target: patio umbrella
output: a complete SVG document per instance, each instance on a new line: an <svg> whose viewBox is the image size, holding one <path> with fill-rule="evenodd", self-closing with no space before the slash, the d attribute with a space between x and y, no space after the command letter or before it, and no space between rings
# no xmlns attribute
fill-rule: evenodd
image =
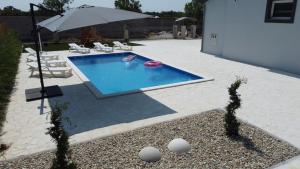
<svg viewBox="0 0 300 169"><path fill-rule="evenodd" d="M128 11L116 9L101 7L97 7L85 5L84 5L77 8L71 9L60 15L57 15L39 23L38 22L38 26L46 28L51 31L54 32L58 32L79 28L96 25L104 24L121 21L137 19L148 18L152 17L151 15L147 15L145 14Z"/></svg>

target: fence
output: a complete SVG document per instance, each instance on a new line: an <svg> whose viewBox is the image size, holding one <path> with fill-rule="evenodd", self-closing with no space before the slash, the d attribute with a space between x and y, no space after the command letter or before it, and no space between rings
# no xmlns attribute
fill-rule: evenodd
<svg viewBox="0 0 300 169"><path fill-rule="evenodd" d="M97 32L100 35L106 38L115 39L123 39L123 28L126 23L129 30L130 38L139 39L147 37L149 33L153 32L157 32L166 31L172 32L174 22L174 18L149 18L145 19L134 20L123 22L117 22L101 25L96 26ZM23 42L32 42L33 40L31 35L32 25L30 16L0 16L0 23L5 23L9 27L13 29L18 33L20 37ZM55 37L60 39L79 38L81 35L80 29L71 30L62 32L55 34L45 29L42 29L41 34L43 41L52 41ZM36 18L38 22L49 18L40 16ZM201 35L201 26L198 26L197 33Z"/></svg>

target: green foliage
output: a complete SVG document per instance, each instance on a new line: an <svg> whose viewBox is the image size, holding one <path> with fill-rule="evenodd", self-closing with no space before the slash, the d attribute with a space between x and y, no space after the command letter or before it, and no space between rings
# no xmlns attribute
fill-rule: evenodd
<svg viewBox="0 0 300 169"><path fill-rule="evenodd" d="M6 7L5 7L1 10L0 8L0 16L31 16L30 11L23 11L19 9L15 8L12 6L8 6ZM38 16L53 16L57 14L58 13L54 12L43 9L40 8L40 9L35 10L35 15Z"/></svg>
<svg viewBox="0 0 300 169"><path fill-rule="evenodd" d="M225 123L226 134L230 137L233 138L237 138L239 135L239 129L240 123L237 121L236 116L236 110L240 108L241 106L241 101L240 94L237 93L238 88L239 88L242 83L246 83L246 81L245 79L237 78L237 79L228 89L229 94L230 96L230 100L228 105L226 106Z"/></svg>
<svg viewBox="0 0 300 169"><path fill-rule="evenodd" d="M17 34L11 30L7 29L5 26L0 24L0 133L1 133L3 125L4 120L5 122L6 112L6 108L9 101L9 97L13 89L18 68L19 60L21 53L22 49L22 45L20 40L18 38Z"/></svg>
<svg viewBox="0 0 300 169"><path fill-rule="evenodd" d="M141 11L142 4L141 6L140 1L136 0L116 0L115 2L115 6L117 9L121 9L135 12L140 12L141 14L142 10Z"/></svg>
<svg viewBox="0 0 300 169"><path fill-rule="evenodd" d="M185 8L185 12L186 16L191 17L197 18L198 19L202 19L203 13L203 3L199 0L192 0L192 2L186 3Z"/></svg>
<svg viewBox="0 0 300 169"><path fill-rule="evenodd" d="M13 7L14 6L7 6L5 7L1 10L0 8L0 15L3 16L19 16L24 15L25 12L22 11Z"/></svg>
<svg viewBox="0 0 300 169"><path fill-rule="evenodd" d="M57 146L56 156L53 160L52 167L50 168L55 169L73 169L77 168L75 163L71 161L71 154L70 147L68 139L69 139L68 133L64 130L63 125L62 116L63 110L67 109L67 104L61 105L58 104L53 107L52 106L51 118L51 122L52 126L48 128L48 130L47 134L49 134L53 139Z"/></svg>
<svg viewBox="0 0 300 169"><path fill-rule="evenodd" d="M184 12L170 11L164 11L160 12L146 12L144 13L150 15L155 16L159 16L161 18L179 18L185 16L185 13Z"/></svg>
<svg viewBox="0 0 300 169"><path fill-rule="evenodd" d="M74 1L72 0L43 0L42 6L43 4L47 9L55 11L59 13L63 13L67 7L68 8L69 8L69 4L70 4Z"/></svg>

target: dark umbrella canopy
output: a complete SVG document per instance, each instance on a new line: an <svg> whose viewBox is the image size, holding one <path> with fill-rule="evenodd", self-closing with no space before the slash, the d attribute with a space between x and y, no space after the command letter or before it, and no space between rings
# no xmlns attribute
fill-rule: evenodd
<svg viewBox="0 0 300 169"><path fill-rule="evenodd" d="M38 25L47 29L53 32L59 32L67 30L79 28L96 25L103 24L105 24L113 22L129 20L147 18L149 18L153 16L149 15L133 12L123 10L101 7L96 7L84 5L85 6L82 6L77 8L71 9L60 15L57 15L41 22Z"/></svg>

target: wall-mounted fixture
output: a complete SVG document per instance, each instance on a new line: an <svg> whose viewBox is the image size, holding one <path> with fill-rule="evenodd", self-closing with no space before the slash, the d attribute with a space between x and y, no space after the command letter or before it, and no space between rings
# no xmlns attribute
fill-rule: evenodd
<svg viewBox="0 0 300 169"><path fill-rule="evenodd" d="M210 38L211 39L216 39L217 38L217 34L215 33L211 33Z"/></svg>
<svg viewBox="0 0 300 169"><path fill-rule="evenodd" d="M213 45L217 46L217 35L218 37L217 33L211 33L210 36L210 40Z"/></svg>

